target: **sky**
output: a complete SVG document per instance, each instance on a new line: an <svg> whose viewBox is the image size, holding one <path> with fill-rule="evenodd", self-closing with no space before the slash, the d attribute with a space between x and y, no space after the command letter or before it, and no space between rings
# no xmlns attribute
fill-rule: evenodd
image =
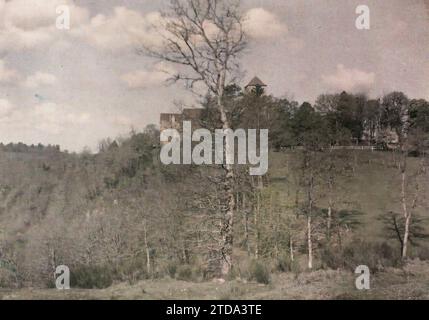
<svg viewBox="0 0 429 320"><path fill-rule="evenodd" d="M0 0L0 143L23 142L29 144L57 144L70 151L81 151L85 146L96 152L100 139L127 135L132 129L141 130L149 123L159 124L159 113L176 111L178 100L188 106L195 105L195 98L180 84L166 85L166 72L175 68L138 54L137 50L144 43L153 43L159 40L150 28L160 20L159 10L165 8L168 0ZM429 98L429 0L242 0L242 9L250 44L240 61L244 72L239 84L243 87L255 74L266 83L270 94L303 102L313 102L319 94L343 91L365 93L371 97L377 97L394 90L404 91L410 98ZM370 30L358 30L355 25L358 5L367 5L370 10ZM70 10L70 29L56 28L57 7L66 4Z"/></svg>

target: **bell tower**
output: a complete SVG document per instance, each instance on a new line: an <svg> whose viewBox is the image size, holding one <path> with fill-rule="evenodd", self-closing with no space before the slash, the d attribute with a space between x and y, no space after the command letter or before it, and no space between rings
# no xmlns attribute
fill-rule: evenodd
<svg viewBox="0 0 429 320"><path fill-rule="evenodd" d="M251 93L253 93L259 96L264 94L265 92L265 88L268 86L260 80L256 75L245 87L245 91Z"/></svg>

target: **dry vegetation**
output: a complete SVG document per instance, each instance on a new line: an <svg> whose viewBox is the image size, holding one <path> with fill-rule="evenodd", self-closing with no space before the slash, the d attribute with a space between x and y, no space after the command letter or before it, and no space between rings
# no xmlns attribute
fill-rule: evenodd
<svg viewBox="0 0 429 320"><path fill-rule="evenodd" d="M9 299L304 299L344 299L387 298L426 299L429 268L428 262L413 261L401 267L399 244L397 240L388 238L382 221L378 218L401 205L393 197L399 190L395 166L388 166L393 157L391 153L363 151L348 152L344 160L351 164L353 174L339 177L335 204L336 210L356 209L357 226L349 229L338 226L342 241L341 246L333 235L332 252L324 246L324 216L315 219L315 271L308 272L305 245L305 220L295 213L295 201L301 202L298 175L294 165L301 159L298 151L270 153L270 174L260 198L260 211L249 210L247 238L243 228L236 228L235 268L226 284L211 280L207 275L210 266L205 262L210 238L197 232L201 229L212 230L207 222L207 212L190 211L193 207L184 206L184 199L192 204L196 197L202 199L191 182L200 177L192 168L183 169L156 167L156 149L143 147L152 144L150 130L115 144L97 155L73 155L50 150L37 153L6 152L1 154L1 164L9 169L2 171L2 189L0 222L2 233L2 299ZM72 290L67 292L42 288L52 286L54 265L68 264L72 271ZM373 269L372 290L362 293L355 289L353 267L365 263ZM422 246L412 246L411 256L427 259L427 246L424 241ZM288 238L294 231L295 257L291 260ZM236 225L243 227L244 208L238 206ZM321 207L327 203L326 193L320 192L317 202ZM425 198L417 213L427 218ZM418 165L418 158L410 158L410 170ZM427 180L421 187L421 192L427 193ZM259 222L254 220L256 214L260 215ZM206 189L207 193L212 194L213 189ZM184 191L192 195L189 199ZM204 239L202 246L198 239Z"/></svg>
<svg viewBox="0 0 429 320"><path fill-rule="evenodd" d="M88 299L99 300L138 299L142 300L161 299L200 299L204 300L219 299L248 299L253 300L276 299L342 299L429 299L429 263L416 260L411 262L405 267L401 269L390 268L373 276L371 280L371 291L358 291L354 286L355 275L345 271L322 270L311 273L302 273L298 274L288 273L274 274L271 283L267 285L239 280L233 280L222 284L215 281L205 282L192 282L177 280L169 278L139 281L133 284L127 283L119 283L105 289L73 289L66 291L61 291L54 289L42 289L0 290L0 299Z"/></svg>

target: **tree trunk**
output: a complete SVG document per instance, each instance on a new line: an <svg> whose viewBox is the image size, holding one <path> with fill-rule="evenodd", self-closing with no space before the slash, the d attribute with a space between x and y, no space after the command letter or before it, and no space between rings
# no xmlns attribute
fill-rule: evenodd
<svg viewBox="0 0 429 320"><path fill-rule="evenodd" d="M223 204L223 216L221 230L222 243L220 251L221 255L221 273L222 277L226 277L232 269L233 261L232 262L233 244L233 222L235 201L234 190L234 176L233 165L227 163L224 165L225 173L224 182L225 200ZM226 113L223 102L223 97L225 78L225 74L219 74L220 80L218 90L218 106L221 116L222 125L224 130L230 129L230 125ZM228 159L228 154L230 149L228 143L233 143L235 142L226 140L224 151L225 159Z"/></svg>
<svg viewBox="0 0 429 320"><path fill-rule="evenodd" d="M405 221L403 242L402 259L406 259L407 255L409 235L409 231L411 218L411 212L407 206L407 195L406 191L407 183L407 163L408 149L407 145L409 124L409 111L407 106L403 105L401 107L401 119L402 125L400 134L398 134L400 142L401 147L402 159L400 166L401 170L401 200Z"/></svg>
<svg viewBox="0 0 429 320"><path fill-rule="evenodd" d="M246 248L248 256L250 256L251 251L250 249L249 236L248 219L249 219L248 215L248 211L246 205L246 197L245 193L243 193L242 206L243 206L244 218L244 234L246 246Z"/></svg>
<svg viewBox="0 0 429 320"><path fill-rule="evenodd" d="M311 270L313 267L313 261L312 242L312 233L311 228L312 226L311 215L308 215L307 220L307 233L308 251L308 268Z"/></svg>
<svg viewBox="0 0 429 320"><path fill-rule="evenodd" d="M144 238L145 247L146 257L146 264L147 272L150 276L151 272L150 251L148 244L147 235L147 231L146 222L145 220L143 224Z"/></svg>
<svg viewBox="0 0 429 320"><path fill-rule="evenodd" d="M328 241L330 241L331 235L332 215L333 199L332 200L333 194L333 177L331 176L329 176L328 181L328 206L327 229L327 237Z"/></svg>
<svg viewBox="0 0 429 320"><path fill-rule="evenodd" d="M261 203L260 195L260 191L258 187L257 191L257 195L256 193L257 198L256 211L254 217L254 222L256 235L255 244L255 259L258 259L259 257L259 240L260 236L259 231L259 222L260 208L261 206L260 201Z"/></svg>
<svg viewBox="0 0 429 320"><path fill-rule="evenodd" d="M395 215L392 215L392 222L394 229L396 235L398 240L400 243L400 249L401 255L402 257L403 249L403 241L399 227L398 222Z"/></svg>
<svg viewBox="0 0 429 320"><path fill-rule="evenodd" d="M332 204L331 199L329 199L328 210L327 227L327 238L329 242L331 237L331 233L332 215Z"/></svg>
<svg viewBox="0 0 429 320"><path fill-rule="evenodd" d="M222 276L227 276L232 268L233 234L233 212L235 203L234 190L234 177L233 168L227 168L226 178L225 184L226 200L222 228L221 232L222 238L222 243L221 252L222 256L221 271ZM232 167L228 165L227 165L227 167Z"/></svg>
<svg viewBox="0 0 429 320"><path fill-rule="evenodd" d="M406 188L406 155L405 155L402 163L401 174L401 203L402 205L405 222L404 231L403 241L402 252L402 259L406 259L407 257L408 244L409 236L409 231L411 219L411 213L408 209L407 205Z"/></svg>
<svg viewBox="0 0 429 320"><path fill-rule="evenodd" d="M307 231L308 253L308 268L311 270L313 267L313 258L312 237L312 220L313 198L313 183L314 183L312 174L311 174L309 183L308 198L309 203L308 201Z"/></svg>

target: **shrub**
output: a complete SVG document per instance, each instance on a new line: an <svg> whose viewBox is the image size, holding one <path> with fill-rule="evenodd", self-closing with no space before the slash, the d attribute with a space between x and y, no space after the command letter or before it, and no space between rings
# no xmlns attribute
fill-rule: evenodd
<svg viewBox="0 0 429 320"><path fill-rule="evenodd" d="M366 265L373 271L378 271L381 269L388 267L398 267L401 263L401 259L397 249L384 242L380 243L372 243L361 240L355 240L346 245L342 250L337 248L332 249L330 248L325 248L321 253L321 258L322 266L334 269L348 269L354 271L357 266L362 265Z"/></svg>
<svg viewBox="0 0 429 320"><path fill-rule="evenodd" d="M171 278L175 278L177 271L177 263L175 262L171 262L169 263L168 263L166 268L167 270L167 272L170 277Z"/></svg>
<svg viewBox="0 0 429 320"><path fill-rule="evenodd" d="M265 284L269 284L270 282L270 273L267 267L263 263L258 261L253 261L255 262L251 263L249 271L250 275L249 276L250 280L254 280L259 283Z"/></svg>
<svg viewBox="0 0 429 320"><path fill-rule="evenodd" d="M187 281L191 281L193 278L193 272L191 266L187 265L182 265L177 268L177 279L180 280Z"/></svg>
<svg viewBox="0 0 429 320"><path fill-rule="evenodd" d="M147 272L145 263L140 259L133 259L131 260L126 260L119 263L114 266L112 276L115 280L128 281L132 284L139 280L146 279L150 276Z"/></svg>
<svg viewBox="0 0 429 320"><path fill-rule="evenodd" d="M0 288L15 288L19 287L19 282L17 281L17 277L15 273L12 271L5 268L2 268L0 264Z"/></svg>
<svg viewBox="0 0 429 320"><path fill-rule="evenodd" d="M424 261L429 260L429 248L425 246L422 246L417 249L417 256L420 260Z"/></svg>
<svg viewBox="0 0 429 320"><path fill-rule="evenodd" d="M298 263L296 261L292 261L289 256L285 255L282 255L278 257L276 263L276 270L280 272L291 272L298 273L300 272L300 268Z"/></svg>
<svg viewBox="0 0 429 320"><path fill-rule="evenodd" d="M71 275L70 280L72 288L73 287L88 289L93 289L95 288L100 289L109 287L113 282L112 270L105 266L95 266L81 265L72 269L71 270Z"/></svg>

